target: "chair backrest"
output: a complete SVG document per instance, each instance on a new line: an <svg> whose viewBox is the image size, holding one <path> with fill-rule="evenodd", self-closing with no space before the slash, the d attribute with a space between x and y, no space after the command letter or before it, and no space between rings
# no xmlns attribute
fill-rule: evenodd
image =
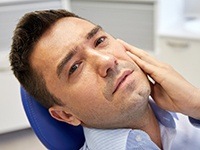
<svg viewBox="0 0 200 150"><path fill-rule="evenodd" d="M85 140L84 137L83 130L81 126L75 127L63 122L58 121L51 117L47 109L45 108L41 105L31 96L26 92L24 88L21 87L21 95L23 106L25 110L28 119L33 130L37 136L46 148L52 150L76 150L80 149L83 145Z"/></svg>

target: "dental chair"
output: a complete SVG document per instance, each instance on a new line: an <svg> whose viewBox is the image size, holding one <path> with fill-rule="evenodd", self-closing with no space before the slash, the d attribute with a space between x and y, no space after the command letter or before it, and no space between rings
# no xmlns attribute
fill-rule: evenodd
<svg viewBox="0 0 200 150"><path fill-rule="evenodd" d="M23 87L21 87L21 96L24 109L31 126L33 130L39 139L47 149L52 150L76 150L80 149L83 145L85 140L84 137L83 130L81 126L75 127L66 123L62 122L60 122L51 117L47 109L42 106L31 96L27 93Z"/></svg>

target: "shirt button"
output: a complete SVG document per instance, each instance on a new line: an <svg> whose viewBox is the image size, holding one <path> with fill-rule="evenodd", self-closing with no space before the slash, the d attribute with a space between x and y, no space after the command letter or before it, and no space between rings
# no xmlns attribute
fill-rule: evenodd
<svg viewBox="0 0 200 150"><path fill-rule="evenodd" d="M138 143L139 142L142 141L142 137L139 135L137 135L135 139Z"/></svg>

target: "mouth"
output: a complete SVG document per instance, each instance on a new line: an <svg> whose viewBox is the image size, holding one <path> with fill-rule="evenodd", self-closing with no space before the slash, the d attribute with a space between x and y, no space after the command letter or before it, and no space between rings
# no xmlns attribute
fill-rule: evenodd
<svg viewBox="0 0 200 150"><path fill-rule="evenodd" d="M113 94L121 87L127 78L133 71L131 70L127 70L123 72L116 81L114 85L114 91L111 93Z"/></svg>

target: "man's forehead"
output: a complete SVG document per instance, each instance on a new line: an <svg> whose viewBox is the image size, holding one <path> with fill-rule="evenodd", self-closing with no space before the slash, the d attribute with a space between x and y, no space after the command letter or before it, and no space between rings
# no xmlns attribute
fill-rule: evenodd
<svg viewBox="0 0 200 150"><path fill-rule="evenodd" d="M76 42L75 43L79 41L84 38L85 38L85 36L90 30L96 26L96 25L86 20L73 17L64 17L66 18L59 19L50 29L47 33L46 40L48 42L52 40L51 44L53 41L61 44L63 41L66 45L70 46L72 43Z"/></svg>
<svg viewBox="0 0 200 150"><path fill-rule="evenodd" d="M70 47L70 45L75 45L72 43L76 42L75 43L81 40L81 38L84 38L88 31L92 29L95 25L85 20L73 17L67 17L60 19L43 35L38 42L37 45L40 45L40 47L43 47L43 45L45 50L47 47L52 49L54 47L58 46L60 47L66 45L64 46Z"/></svg>
<svg viewBox="0 0 200 150"><path fill-rule="evenodd" d="M54 24L56 25L53 25L53 28L55 32L58 31L60 31L62 29L68 30L68 32L72 33L76 33L78 31L83 31L87 32L87 28L89 30L95 26L96 25L86 20L78 18L72 17L66 17L64 18L63 18L59 20Z"/></svg>

